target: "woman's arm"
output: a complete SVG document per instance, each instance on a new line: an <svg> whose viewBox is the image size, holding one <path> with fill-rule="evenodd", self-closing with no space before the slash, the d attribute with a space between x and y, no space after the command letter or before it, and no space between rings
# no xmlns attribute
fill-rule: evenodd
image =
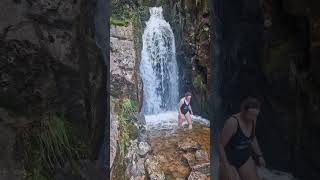
<svg viewBox="0 0 320 180"><path fill-rule="evenodd" d="M181 109L181 107L183 103L183 97L178 104L178 111L180 116L182 114Z"/></svg>
<svg viewBox="0 0 320 180"><path fill-rule="evenodd" d="M224 149L227 144L229 141L231 137L234 133L236 128L236 122L234 118L229 118L226 122L223 128L221 133L218 138L218 150L220 161L221 163L225 165L229 165L229 163L227 159L226 154Z"/></svg>
<svg viewBox="0 0 320 180"><path fill-rule="evenodd" d="M254 129L254 138L251 144L253 150L256 155L258 156L259 160L259 165L263 167L265 167L265 163L266 164L264 159L263 156L262 152L259 145L258 141L255 135L255 127L256 129L255 124L256 124L254 120L254 125L253 123Z"/></svg>
<svg viewBox="0 0 320 180"><path fill-rule="evenodd" d="M257 154L258 156L262 156L262 153L260 148L256 137L255 136L251 144L253 149L256 155Z"/></svg>
<svg viewBox="0 0 320 180"><path fill-rule="evenodd" d="M190 103L189 106L188 106L191 113L192 115L193 113Z"/></svg>

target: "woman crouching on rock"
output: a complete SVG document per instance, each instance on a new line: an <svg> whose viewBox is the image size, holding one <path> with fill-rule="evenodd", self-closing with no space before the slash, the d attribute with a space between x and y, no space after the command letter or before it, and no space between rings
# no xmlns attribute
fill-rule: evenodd
<svg viewBox="0 0 320 180"><path fill-rule="evenodd" d="M190 130L192 129L192 125L191 114L193 114L192 109L190 103L192 94L190 92L186 92L185 95L185 97L181 98L179 103L178 106L178 113L179 111L178 120L178 127L181 128L182 126L182 115L184 115L187 121L188 125L188 129Z"/></svg>

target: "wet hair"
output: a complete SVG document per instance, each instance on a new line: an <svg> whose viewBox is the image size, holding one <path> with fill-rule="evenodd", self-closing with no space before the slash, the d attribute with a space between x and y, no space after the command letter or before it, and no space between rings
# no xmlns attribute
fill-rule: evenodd
<svg viewBox="0 0 320 180"><path fill-rule="evenodd" d="M261 104L259 100L256 98L252 97L248 97L242 101L241 106L241 111L244 112L251 108L258 109L260 109Z"/></svg>
<svg viewBox="0 0 320 180"><path fill-rule="evenodd" d="M190 93L189 91L185 93L185 97L190 96L192 96L191 91Z"/></svg>

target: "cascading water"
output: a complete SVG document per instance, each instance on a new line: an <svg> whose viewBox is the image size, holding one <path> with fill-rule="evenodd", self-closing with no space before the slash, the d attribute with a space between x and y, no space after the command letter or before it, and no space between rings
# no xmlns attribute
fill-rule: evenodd
<svg viewBox="0 0 320 180"><path fill-rule="evenodd" d="M142 110L145 114L157 114L163 112L175 110L177 106L179 93L178 84L178 71L176 59L174 35L169 23L165 21L162 12L162 7L152 7L149 9L150 15L150 19L146 23L146 27L143 34L143 43L142 56L140 66L140 73L144 86L143 88L144 94Z"/></svg>

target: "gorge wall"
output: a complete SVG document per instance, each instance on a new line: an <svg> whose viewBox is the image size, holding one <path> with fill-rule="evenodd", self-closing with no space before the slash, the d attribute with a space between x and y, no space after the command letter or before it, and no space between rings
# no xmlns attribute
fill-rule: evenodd
<svg viewBox="0 0 320 180"><path fill-rule="evenodd" d="M97 46L95 37L97 30L95 25L96 1L19 1L3 0L0 4L2 11L0 18L0 66L1 70L0 85L0 126L1 130L0 151L0 179L32 179L36 178L47 179L88 179L94 177L98 179L106 175L105 169L95 168L100 166L96 161L99 157L104 134L107 114L107 72L105 46Z"/></svg>

